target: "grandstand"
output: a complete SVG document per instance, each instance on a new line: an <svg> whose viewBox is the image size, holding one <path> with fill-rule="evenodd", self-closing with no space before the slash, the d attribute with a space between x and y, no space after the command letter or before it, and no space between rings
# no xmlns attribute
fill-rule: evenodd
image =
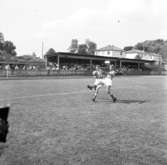
<svg viewBox="0 0 167 165"><path fill-rule="evenodd" d="M10 77L13 76L64 76L81 75L79 76L86 75L91 75L92 71L95 67L95 65L99 65L105 68L107 63L113 64L119 75L142 75L157 74L161 74L160 70L159 69L161 65L160 62L155 59L149 59L131 58L127 58L120 50L120 56L111 56L89 55L65 52L56 52L55 54L49 55L45 55L44 59L34 59L30 58L27 56L21 57L17 57L5 60L1 59L0 64L0 76L2 77L6 76L6 71L4 66L9 65L9 69L8 73Z"/></svg>
<svg viewBox="0 0 167 165"><path fill-rule="evenodd" d="M140 73L144 73L144 71L152 71L148 68L147 68L145 64L149 64L152 65L157 61L153 60L135 59L130 59L123 57L115 57L103 56L91 55L87 55L72 53L62 52L58 52L53 55L49 55L45 56L45 57L47 61L47 65L51 67L56 67L58 71L59 70L69 70L73 71L74 70L76 71L91 72L95 65L100 65L103 67L104 67L106 62L110 62L109 63L114 65L115 67L115 69L120 70L120 72L126 71L126 73L136 73L134 74ZM127 72L128 69L129 72Z"/></svg>

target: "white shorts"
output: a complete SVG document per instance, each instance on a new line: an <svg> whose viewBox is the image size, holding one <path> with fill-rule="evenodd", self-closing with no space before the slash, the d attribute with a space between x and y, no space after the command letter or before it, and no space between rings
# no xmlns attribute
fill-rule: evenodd
<svg viewBox="0 0 167 165"><path fill-rule="evenodd" d="M97 85L95 86L100 85L104 85L104 79L95 79L94 85Z"/></svg>
<svg viewBox="0 0 167 165"><path fill-rule="evenodd" d="M106 86L112 86L112 80L109 78L105 78L103 81Z"/></svg>

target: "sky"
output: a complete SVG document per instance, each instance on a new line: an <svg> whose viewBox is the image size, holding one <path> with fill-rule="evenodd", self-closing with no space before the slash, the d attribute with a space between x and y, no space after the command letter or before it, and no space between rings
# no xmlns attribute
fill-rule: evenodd
<svg viewBox="0 0 167 165"><path fill-rule="evenodd" d="M122 48L126 46L133 46L139 42L147 40L152 40L161 38L167 40L167 1L165 0L83 0L10 0L0 0L0 32L4 33L5 40L10 40L15 44L17 53L19 55L32 54L34 51L38 56L42 57L42 41L44 44L44 54L49 48L53 48L57 51L67 51L72 39L78 39L79 43L84 43L86 39L88 39L96 43L98 48L100 48L110 44Z"/></svg>

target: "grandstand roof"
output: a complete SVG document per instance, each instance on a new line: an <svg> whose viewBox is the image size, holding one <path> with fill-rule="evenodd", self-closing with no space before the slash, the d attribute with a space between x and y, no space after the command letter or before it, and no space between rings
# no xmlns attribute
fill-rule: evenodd
<svg viewBox="0 0 167 165"><path fill-rule="evenodd" d="M47 58L53 58L58 56L62 58L66 58L77 59L92 60L104 60L117 61L121 61L119 60L128 62L141 63L147 63L145 62L149 63L154 62L154 60L150 60L136 59L129 59L125 58L113 57L103 56L89 55L85 55L72 53L62 52L57 52L53 55L46 55Z"/></svg>

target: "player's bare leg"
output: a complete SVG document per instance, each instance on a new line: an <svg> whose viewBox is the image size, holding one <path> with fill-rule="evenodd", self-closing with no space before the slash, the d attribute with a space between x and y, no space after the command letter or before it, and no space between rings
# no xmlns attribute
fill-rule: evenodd
<svg viewBox="0 0 167 165"><path fill-rule="evenodd" d="M94 97L93 97L92 101L95 102L97 96L100 88L103 86L101 85L97 85L95 91Z"/></svg>
<svg viewBox="0 0 167 165"><path fill-rule="evenodd" d="M112 99L114 103L115 101L116 103L117 99L111 92L111 86L108 86L107 88L107 92Z"/></svg>

